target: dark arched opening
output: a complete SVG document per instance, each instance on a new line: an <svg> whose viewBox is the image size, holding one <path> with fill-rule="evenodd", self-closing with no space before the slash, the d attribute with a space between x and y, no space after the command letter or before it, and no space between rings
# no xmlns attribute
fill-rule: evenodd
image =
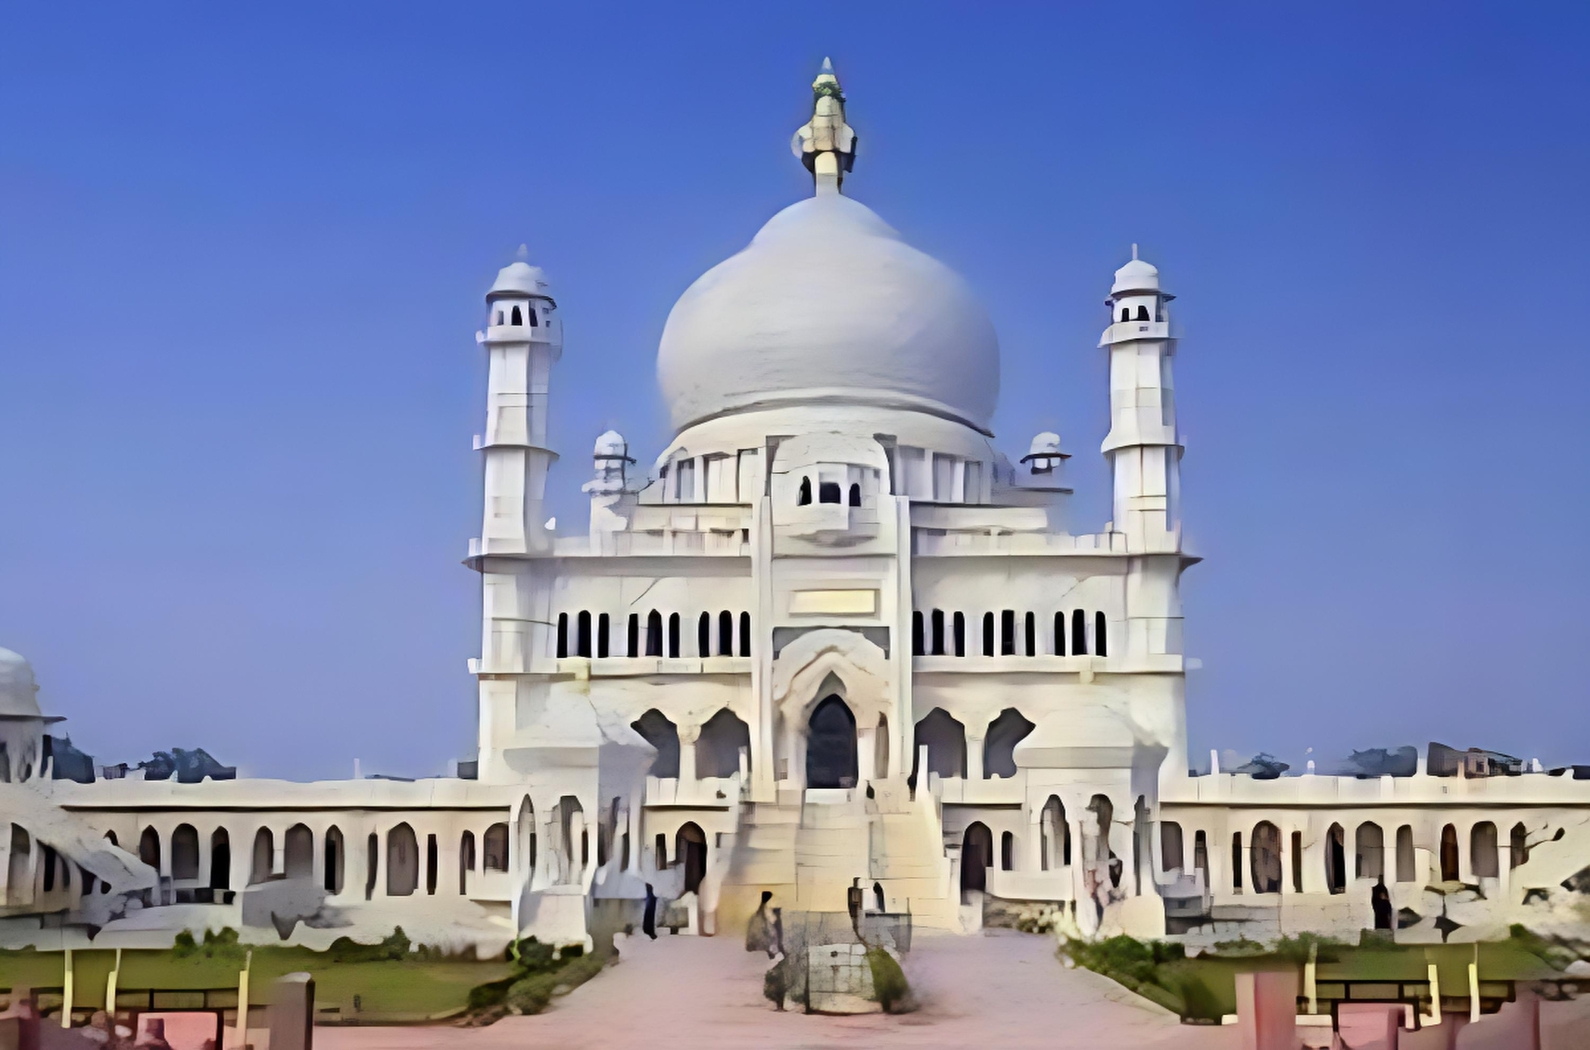
<svg viewBox="0 0 1590 1050"><path fill-rule="evenodd" d="M705 658L711 656L711 627L712 621L710 613L703 611L698 617L698 656Z"/></svg>
<svg viewBox="0 0 1590 1050"><path fill-rule="evenodd" d="M648 614L645 655L649 657L661 657L663 650L662 620L660 612L654 609Z"/></svg>
<svg viewBox="0 0 1590 1050"><path fill-rule="evenodd" d="M751 620L749 612L741 612L739 619L739 656L748 658L751 654Z"/></svg>
<svg viewBox="0 0 1590 1050"><path fill-rule="evenodd" d="M958 657L964 657L966 650L966 626L964 613L956 610L952 617L952 630L953 654Z"/></svg>
<svg viewBox="0 0 1590 1050"><path fill-rule="evenodd" d="M212 889L225 890L230 888L230 872L231 864L229 834L225 828L218 828L212 833L209 884Z"/></svg>
<svg viewBox="0 0 1590 1050"><path fill-rule="evenodd" d="M861 491L859 483L853 483L849 486L848 493L848 505L852 507L861 507Z"/></svg>
<svg viewBox="0 0 1590 1050"><path fill-rule="evenodd" d="M1106 616L1103 611L1095 612L1094 653L1099 656L1108 656L1108 629Z"/></svg>
<svg viewBox="0 0 1590 1050"><path fill-rule="evenodd" d="M1036 635L1035 614L1030 611L1025 613L1024 620L1024 654L1029 657L1036 655L1037 640Z"/></svg>
<svg viewBox="0 0 1590 1050"><path fill-rule="evenodd" d="M274 865L274 834L268 827L262 827L257 830L252 849L250 884L262 883L270 879Z"/></svg>
<svg viewBox="0 0 1590 1050"><path fill-rule="evenodd" d="M1074 610L1072 614L1071 627L1071 655L1086 655L1089 651L1087 643L1085 613L1081 610Z"/></svg>
<svg viewBox="0 0 1590 1050"><path fill-rule="evenodd" d="M750 746L748 725L725 707L716 713L702 727L696 748L697 758L697 776L702 777L730 777L739 772L741 751L746 755L749 770Z"/></svg>
<svg viewBox="0 0 1590 1050"><path fill-rule="evenodd" d="M519 326L523 325L523 314L520 305L514 305L511 310L510 323L515 326Z"/></svg>
<svg viewBox="0 0 1590 1050"><path fill-rule="evenodd" d="M1396 882L1412 882L1416 880L1416 865L1412 826L1406 824L1399 827L1396 836Z"/></svg>
<svg viewBox="0 0 1590 1050"><path fill-rule="evenodd" d="M1281 840L1279 829L1272 822L1264 821L1254 826L1250 851L1250 861L1253 892L1264 894L1281 892L1282 873Z"/></svg>
<svg viewBox="0 0 1590 1050"><path fill-rule="evenodd" d="M810 788L849 788L855 786L858 774L856 724L853 713L838 695L830 695L817 704L809 718L806 760L806 785Z"/></svg>
<svg viewBox="0 0 1590 1050"><path fill-rule="evenodd" d="M304 879L311 878L313 873L313 834L306 825L299 823L289 828L284 838L284 872L288 879Z"/></svg>
<svg viewBox="0 0 1590 1050"><path fill-rule="evenodd" d="M931 655L943 655L945 651L945 620L943 611L939 609L933 609L930 615L930 624L929 651Z"/></svg>
<svg viewBox="0 0 1590 1050"><path fill-rule="evenodd" d="M482 838L482 871L506 872L509 870L509 828L507 822L497 822L487 828ZM533 814L530 819L533 826Z"/></svg>
<svg viewBox="0 0 1590 1050"><path fill-rule="evenodd" d="M469 874L474 871L476 863L476 840L473 831L465 830L461 836L459 856L459 895L467 895Z"/></svg>
<svg viewBox="0 0 1590 1050"><path fill-rule="evenodd" d="M803 506L811 504L812 500L811 483L809 478L803 477L800 482L798 489L797 500L797 504Z"/></svg>
<svg viewBox="0 0 1590 1050"><path fill-rule="evenodd" d="M1442 882L1459 882L1459 859L1457 835L1454 825L1446 824L1441 833L1439 862Z"/></svg>
<svg viewBox="0 0 1590 1050"><path fill-rule="evenodd" d="M596 642L596 657L606 659L610 654L610 615L604 612L599 615L597 623Z"/></svg>
<svg viewBox="0 0 1590 1050"><path fill-rule="evenodd" d="M989 726L985 737L983 774L985 778L999 777L1012 779L1016 774L1016 766L1013 753L1015 745L1036 727L1014 708L1005 708Z"/></svg>
<svg viewBox="0 0 1590 1050"><path fill-rule="evenodd" d="M1004 831L1001 837L1001 852L1000 869L1006 871L1012 871L1015 867L1015 841L1014 834L1009 831Z"/></svg>
<svg viewBox="0 0 1590 1050"><path fill-rule="evenodd" d="M1338 824L1331 824L1326 836L1325 867L1327 888L1330 893L1341 893L1345 891L1346 882L1345 847L1345 837L1343 828Z"/></svg>
<svg viewBox="0 0 1590 1050"><path fill-rule="evenodd" d="M576 655L581 657L588 658L592 657L592 620L591 613L587 610L582 610L577 614L576 645Z"/></svg>
<svg viewBox="0 0 1590 1050"><path fill-rule="evenodd" d="M911 635L912 655L922 655L926 653L924 637L924 620L923 613L919 610L914 610L912 614L911 627Z"/></svg>
<svg viewBox="0 0 1590 1050"><path fill-rule="evenodd" d="M564 612L558 615L556 630L556 656L560 659L567 658L569 654L569 633L568 614Z"/></svg>
<svg viewBox="0 0 1590 1050"><path fill-rule="evenodd" d="M835 482L819 482L819 502L825 504L838 504L842 503L840 483Z"/></svg>
<svg viewBox="0 0 1590 1050"><path fill-rule="evenodd" d="M343 836L339 828L333 825L326 831L323 842L323 886L329 894L341 894L344 883L344 869L345 853Z"/></svg>
<svg viewBox="0 0 1590 1050"><path fill-rule="evenodd" d="M668 624L668 658L678 658L680 654L681 619L679 613L670 613Z"/></svg>
<svg viewBox="0 0 1590 1050"><path fill-rule="evenodd" d="M140 835L138 855L142 862L159 872L161 867L161 846L158 832L152 827L146 827Z"/></svg>
<svg viewBox="0 0 1590 1050"><path fill-rule="evenodd" d="M967 902L964 895L970 891L982 891L986 889L986 870L992 862L993 850L991 831L982 822L973 822L964 832L961 855L960 887L963 894L962 904Z"/></svg>
<svg viewBox="0 0 1590 1050"><path fill-rule="evenodd" d="M631 724L632 728L656 750L657 754L649 771L649 775L665 779L675 778L679 776L680 745L676 725L656 709L650 709Z"/></svg>
<svg viewBox="0 0 1590 1050"><path fill-rule="evenodd" d="M915 725L913 748L913 769L911 780L913 786L919 783L919 778L929 773L935 773L942 777L964 777L966 773L966 751L964 726L941 708L935 708ZM926 770L917 769L921 751L925 745L928 749Z"/></svg>
<svg viewBox="0 0 1590 1050"><path fill-rule="evenodd" d="M982 621L982 652L984 656L991 657L995 655L995 624L994 615L991 611L984 613Z"/></svg>
<svg viewBox="0 0 1590 1050"><path fill-rule="evenodd" d="M1066 635L1067 629L1065 612L1055 612L1053 629L1054 641L1054 653L1058 656L1065 656L1067 652Z"/></svg>
<svg viewBox="0 0 1590 1050"><path fill-rule="evenodd" d="M635 658L640 655L639 620L639 614L631 613L628 617L627 622L626 653L628 657Z"/></svg>
<svg viewBox="0 0 1590 1050"><path fill-rule="evenodd" d="M400 823L388 832L386 854L387 859L386 890L388 896L403 896L412 895L418 887L419 865L418 842L412 827L406 823Z"/></svg>
<svg viewBox="0 0 1590 1050"><path fill-rule="evenodd" d="M702 829L693 822L688 822L679 829L675 841L675 861L683 866L684 872L683 890L687 893L698 893L706 871L707 861L707 842Z"/></svg>
<svg viewBox="0 0 1590 1050"><path fill-rule="evenodd" d="M1147 308L1145 305L1139 305L1137 308L1136 320L1141 321L1148 321L1151 319Z"/></svg>
<svg viewBox="0 0 1590 1050"><path fill-rule="evenodd" d="M1051 795L1043 807L1040 824L1041 844L1041 866L1043 870L1052 870L1071 865L1071 837L1063 802L1055 795Z"/></svg>
<svg viewBox="0 0 1590 1050"><path fill-rule="evenodd" d="M733 634L733 616L729 611L725 610L720 612L718 619L718 639L717 654L723 656L730 656L734 655Z"/></svg>
<svg viewBox="0 0 1590 1050"><path fill-rule="evenodd" d="M1510 833L1510 859L1509 864L1510 868L1515 868L1528 861L1529 851L1526 826L1521 822L1514 825Z"/></svg>
<svg viewBox="0 0 1590 1050"><path fill-rule="evenodd" d="M180 824L173 831L171 838L171 877L175 880L195 880L199 878L200 856L199 840L196 829L188 824Z"/></svg>
<svg viewBox="0 0 1590 1050"><path fill-rule="evenodd" d="M1496 825L1490 821L1483 821L1474 825L1471 831L1471 841L1470 860L1472 872L1475 878L1498 878L1500 873L1498 835Z"/></svg>

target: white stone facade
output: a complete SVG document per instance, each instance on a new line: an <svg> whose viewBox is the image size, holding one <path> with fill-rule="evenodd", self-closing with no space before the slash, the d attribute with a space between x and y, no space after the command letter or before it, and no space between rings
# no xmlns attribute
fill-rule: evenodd
<svg viewBox="0 0 1590 1050"><path fill-rule="evenodd" d="M766 890L787 910L845 911L856 886L867 910L908 913L919 927L975 929L987 900L1062 902L1082 931L1222 936L1312 929L1343 934L1371 925L1370 889L1383 877L1411 937L1490 936L1511 920L1555 921L1567 878L1590 864L1590 784L1565 775L1345 778L1188 775L1180 577L1197 560L1182 548L1173 326L1157 269L1135 257L1115 273L1100 348L1109 354L1113 520L1093 531L1072 529L1060 437L1040 433L1014 466L988 430L1000 380L994 328L965 283L839 190L856 152L837 81L827 69L814 85L814 119L795 140L816 192L773 217L745 250L707 273L680 298L663 333L658 370L677 433L648 471L613 431L596 440L585 534L549 530L544 500L555 457L545 440L563 320L541 270L515 261L490 288L479 345L489 358L482 529L466 560L484 581L476 778L312 783L43 780L38 707L0 708L12 768L0 790L14 826L0 837L0 941L41 944L86 923L129 937L228 924L266 938L251 899L294 899L291 939L315 945L347 932L369 940L400 924L418 941L498 945L517 933L563 942L586 939L602 909L625 915L647 892L682 903L692 930L736 929Z"/></svg>

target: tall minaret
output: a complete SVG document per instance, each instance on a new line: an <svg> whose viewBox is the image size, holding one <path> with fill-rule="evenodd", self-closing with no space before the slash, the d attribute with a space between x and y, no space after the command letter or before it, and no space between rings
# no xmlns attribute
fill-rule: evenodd
<svg viewBox="0 0 1590 1050"><path fill-rule="evenodd" d="M529 673L534 654L546 649L548 582L532 570L535 556L550 552L553 541L544 524L544 494L548 470L556 455L546 446L546 424L550 366L562 355L561 325L541 271L521 259L502 269L487 295L487 328L476 337L489 353L486 429L475 441L484 456L484 512L481 538L471 541L468 564L482 575L483 623L481 657L470 664L479 681L479 777L490 780L506 775L500 764L501 740L512 730L517 676Z"/></svg>
<svg viewBox="0 0 1590 1050"><path fill-rule="evenodd" d="M551 543L543 524L545 482L549 466L556 456L545 444L550 366L560 358L562 349L561 324L541 270L522 261L526 249L520 248L521 259L502 269L486 297L489 326L476 338L489 352L487 420L484 434L475 444L484 454L484 523L477 553L484 556L532 554L548 549Z"/></svg>
<svg viewBox="0 0 1590 1050"><path fill-rule="evenodd" d="M830 60L825 58L819 74L813 83L813 114L810 120L796 132L791 144L793 152L814 175L816 194L838 193L845 173L853 169L857 138L845 118L845 99Z"/></svg>
<svg viewBox="0 0 1590 1050"><path fill-rule="evenodd" d="M1134 244L1133 259L1117 271L1107 304L1112 313L1112 324L1104 331L1099 345L1110 349L1111 430L1101 446L1112 467L1114 531L1125 533L1132 552L1169 552L1179 549L1179 463L1182 451L1176 424L1171 362L1175 351L1166 304L1174 297L1160 291L1158 269L1139 258Z"/></svg>

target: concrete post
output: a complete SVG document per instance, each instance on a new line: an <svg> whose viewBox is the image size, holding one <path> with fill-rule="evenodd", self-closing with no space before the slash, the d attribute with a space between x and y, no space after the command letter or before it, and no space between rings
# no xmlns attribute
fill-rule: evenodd
<svg viewBox="0 0 1590 1050"><path fill-rule="evenodd" d="M310 974L300 972L287 974L275 982L269 1012L270 1050L313 1050L314 979Z"/></svg>
<svg viewBox="0 0 1590 1050"><path fill-rule="evenodd" d="M1293 1050L1297 1047L1296 1020L1297 976L1295 970L1236 974L1236 995L1238 1019L1242 1050Z"/></svg>

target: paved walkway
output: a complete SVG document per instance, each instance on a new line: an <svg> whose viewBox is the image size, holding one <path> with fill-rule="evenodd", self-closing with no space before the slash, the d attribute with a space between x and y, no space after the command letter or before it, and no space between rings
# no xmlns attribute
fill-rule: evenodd
<svg viewBox="0 0 1590 1050"><path fill-rule="evenodd" d="M537 1017L508 1018L480 1030L449 1027L323 1028L315 1031L316 1050L480 1050L588 1047L599 1050L774 1050L834 1047L997 1050L1086 1048L1228 1050L1237 1046L1237 1029L1182 1026L1173 1015L1134 996L1104 977L1059 965L1051 938L1000 931L973 937L919 935L904 967L923 1008L905 1016L827 1017L775 1011L761 995L766 958L745 953L737 938L668 936L626 944L620 962Z"/></svg>

